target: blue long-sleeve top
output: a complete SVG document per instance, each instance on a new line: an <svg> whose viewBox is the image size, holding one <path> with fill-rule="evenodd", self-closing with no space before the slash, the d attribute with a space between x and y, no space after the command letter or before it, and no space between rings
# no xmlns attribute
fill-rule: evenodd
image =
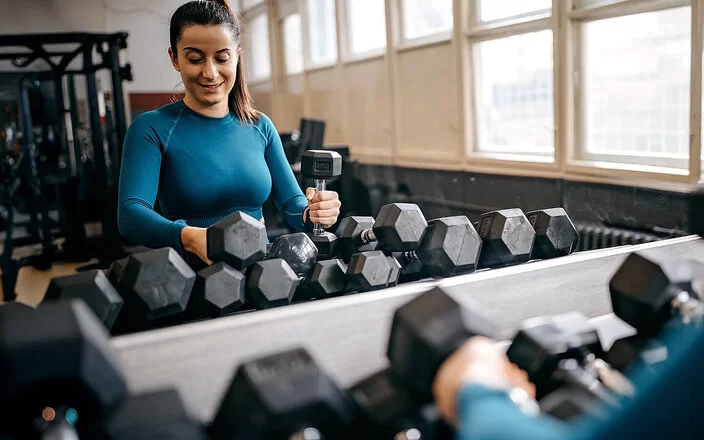
<svg viewBox="0 0 704 440"><path fill-rule="evenodd" d="M255 123L243 123L232 113L220 118L208 117L192 110L180 100L136 117L128 129L124 143L119 186L118 224L120 232L124 237L138 244L151 248L172 247L182 253L181 232L185 226L208 227L232 213L241 211L257 219L262 219L262 205L271 193L276 206L286 222L295 230L302 231L309 227L303 223L302 213L307 206L307 201L297 182L284 153L281 141L271 120L263 113ZM155 212L154 205L158 199L160 213Z"/></svg>
<svg viewBox="0 0 704 440"><path fill-rule="evenodd" d="M700 410L704 395L704 328L676 326L667 330L661 339L668 349L668 358L655 375L642 365L637 365L629 375L637 390L634 398L623 401L621 408L608 410L605 417L586 416L571 422L559 422L546 416L532 417L521 413L504 393L478 384L467 384L459 390L457 406L459 424L457 432L457 440L570 440L665 439L704 438L704 420Z"/></svg>

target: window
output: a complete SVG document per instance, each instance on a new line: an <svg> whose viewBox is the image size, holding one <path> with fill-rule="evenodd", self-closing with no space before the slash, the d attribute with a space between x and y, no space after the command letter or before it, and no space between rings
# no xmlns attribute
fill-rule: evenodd
<svg viewBox="0 0 704 440"><path fill-rule="evenodd" d="M250 31L251 63L252 81L268 80L271 76L270 51L268 25L268 17L266 13L260 13L250 19Z"/></svg>
<svg viewBox="0 0 704 440"><path fill-rule="evenodd" d="M296 13L285 17L283 21L283 29L284 51L286 73L290 75L303 72L303 59L302 38L301 19L300 14Z"/></svg>
<svg viewBox="0 0 704 440"><path fill-rule="evenodd" d="M385 0L347 0L347 19L349 34L349 50L350 54L360 54L372 51L386 47Z"/></svg>
<svg viewBox="0 0 704 440"><path fill-rule="evenodd" d="M485 152L540 155L552 155L554 150L553 61L552 31L547 30L523 34L500 39L476 43L474 47L476 71L475 79L478 150Z"/></svg>
<svg viewBox="0 0 704 440"><path fill-rule="evenodd" d="M307 0L307 14L308 41L309 45L308 49L309 63L314 66L336 63L338 54L337 49L336 17L335 0Z"/></svg>
<svg viewBox="0 0 704 440"><path fill-rule="evenodd" d="M688 169L689 139L691 9L686 7L619 17L583 23L581 31L582 59L582 159Z"/></svg>
<svg viewBox="0 0 704 440"><path fill-rule="evenodd" d="M402 12L402 27L404 39L414 39L445 32L451 31L453 27L453 4L452 0L402 0L401 6Z"/></svg>
<svg viewBox="0 0 704 440"><path fill-rule="evenodd" d="M487 22L510 18L550 10L552 5L552 0L480 0L478 4L479 10L478 16L482 22Z"/></svg>

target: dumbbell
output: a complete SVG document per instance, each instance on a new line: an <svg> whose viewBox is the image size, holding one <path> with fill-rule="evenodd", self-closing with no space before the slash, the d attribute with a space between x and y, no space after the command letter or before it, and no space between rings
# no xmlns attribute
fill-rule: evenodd
<svg viewBox="0 0 704 440"><path fill-rule="evenodd" d="M571 418L582 413L591 411L591 407L600 402L616 406L620 398L632 396L635 390L629 380L604 360L603 347L596 329L582 313L574 312L569 314L558 316L533 318L523 322L519 330L507 350L507 357L513 363L528 374L528 378L536 387L536 397L541 404L543 412L554 416ZM560 389L569 385L569 393ZM577 404L586 405L580 408Z"/></svg>
<svg viewBox="0 0 704 440"><path fill-rule="evenodd" d="M127 387L116 356L111 350L106 329L81 299L53 301L36 309L20 307L0 307L0 357L2 361L0 412L0 426L18 439L39 439L53 426L49 422L58 414L64 416L71 426L61 427L74 431L73 438L100 438L101 422L119 406L127 394Z"/></svg>
<svg viewBox="0 0 704 440"><path fill-rule="evenodd" d="M105 440L140 440L163 439L196 440L206 440L207 438L204 427L194 421L188 413L178 392L174 389L169 388L127 397L122 403L104 423Z"/></svg>
<svg viewBox="0 0 704 440"><path fill-rule="evenodd" d="M352 400L317 364L311 355L304 348L294 348L278 353L251 360L240 365L225 392L208 430L211 440L250 439L349 439L356 438L353 433L355 414Z"/></svg>
<svg viewBox="0 0 704 440"><path fill-rule="evenodd" d="M242 271L255 262L263 259L267 253L267 236L264 224L243 212L236 212L224 218L207 229L207 258L214 262L224 262L233 268Z"/></svg>
<svg viewBox="0 0 704 440"><path fill-rule="evenodd" d="M575 251L578 241L578 233L573 223L563 208L551 208L532 211L524 214L522 210L515 208L497 210L484 213L474 225L483 241L482 255L480 257L479 268L493 268L504 267L523 263L533 259L547 259L567 255Z"/></svg>
<svg viewBox="0 0 704 440"><path fill-rule="evenodd" d="M350 392L356 400L363 415L361 424L370 432L383 432L387 439L397 435L401 436L420 433L421 438L432 438L435 431L449 429L440 419L434 410L432 387L435 376L441 364L469 338L478 335L495 338L497 331L495 324L481 308L470 300L463 308L441 288L436 287L419 295L397 309L394 313L387 347L388 369L378 372L355 385ZM375 389L380 390L378 395L373 394ZM538 403L531 402L535 409ZM370 383L377 385L370 388Z"/></svg>
<svg viewBox="0 0 704 440"><path fill-rule="evenodd" d="M667 348L656 338L666 326L673 324L701 323L704 313L704 299L701 282L704 277L704 265L697 261L675 258L655 250L636 252L629 254L610 279L609 287L613 313L634 328L638 333L615 341L606 356L607 360L621 371L627 371L636 360L654 368L667 358Z"/></svg>
<svg viewBox="0 0 704 440"><path fill-rule="evenodd" d="M314 179L316 187L316 191L326 191L326 181L334 177L340 176L342 172L342 158L340 154L334 151L318 150L307 150L301 154L301 173L303 177L310 179ZM336 255L337 239L336 235L326 231L322 225L318 223L314 223L311 237L318 250L318 258L322 260L332 258Z"/></svg>
<svg viewBox="0 0 704 440"><path fill-rule="evenodd" d="M402 266L401 281L410 281L419 279L426 275L438 277L471 272L475 270L482 246L481 240L469 221L465 216L457 216L434 219L427 223L419 207L414 204L395 203L382 206L376 220L371 217L349 217L342 220L336 233L339 238L340 255L344 258L349 258L353 253L378 249L391 253Z"/></svg>

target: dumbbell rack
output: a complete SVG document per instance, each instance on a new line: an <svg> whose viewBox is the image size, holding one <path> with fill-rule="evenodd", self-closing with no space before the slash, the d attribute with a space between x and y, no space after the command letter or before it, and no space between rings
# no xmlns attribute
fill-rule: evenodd
<svg viewBox="0 0 704 440"><path fill-rule="evenodd" d="M306 347L317 361L344 388L387 365L385 350L394 309L434 286L443 286L460 304L470 297L489 310L498 324L501 338L511 338L521 322L533 316L555 315L578 311L594 320L607 347L617 338L633 334L634 330L612 314L608 290L609 279L629 253L655 248L677 258L689 258L704 262L704 241L694 235L644 244L579 253L557 259L531 262L527 264L432 281L407 284L384 290L289 306L242 315L113 338L112 343L120 358L129 386L134 393L169 387L177 388L192 415L200 421L210 421L236 367L245 360L298 346Z"/></svg>

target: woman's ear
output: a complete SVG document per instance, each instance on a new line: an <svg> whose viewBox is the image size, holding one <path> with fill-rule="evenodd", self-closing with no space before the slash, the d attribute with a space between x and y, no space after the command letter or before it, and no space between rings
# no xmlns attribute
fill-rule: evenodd
<svg viewBox="0 0 704 440"><path fill-rule="evenodd" d="M168 50L168 54L172 64L175 70L180 72L180 67L179 67L177 55L174 53L171 47L169 47Z"/></svg>

